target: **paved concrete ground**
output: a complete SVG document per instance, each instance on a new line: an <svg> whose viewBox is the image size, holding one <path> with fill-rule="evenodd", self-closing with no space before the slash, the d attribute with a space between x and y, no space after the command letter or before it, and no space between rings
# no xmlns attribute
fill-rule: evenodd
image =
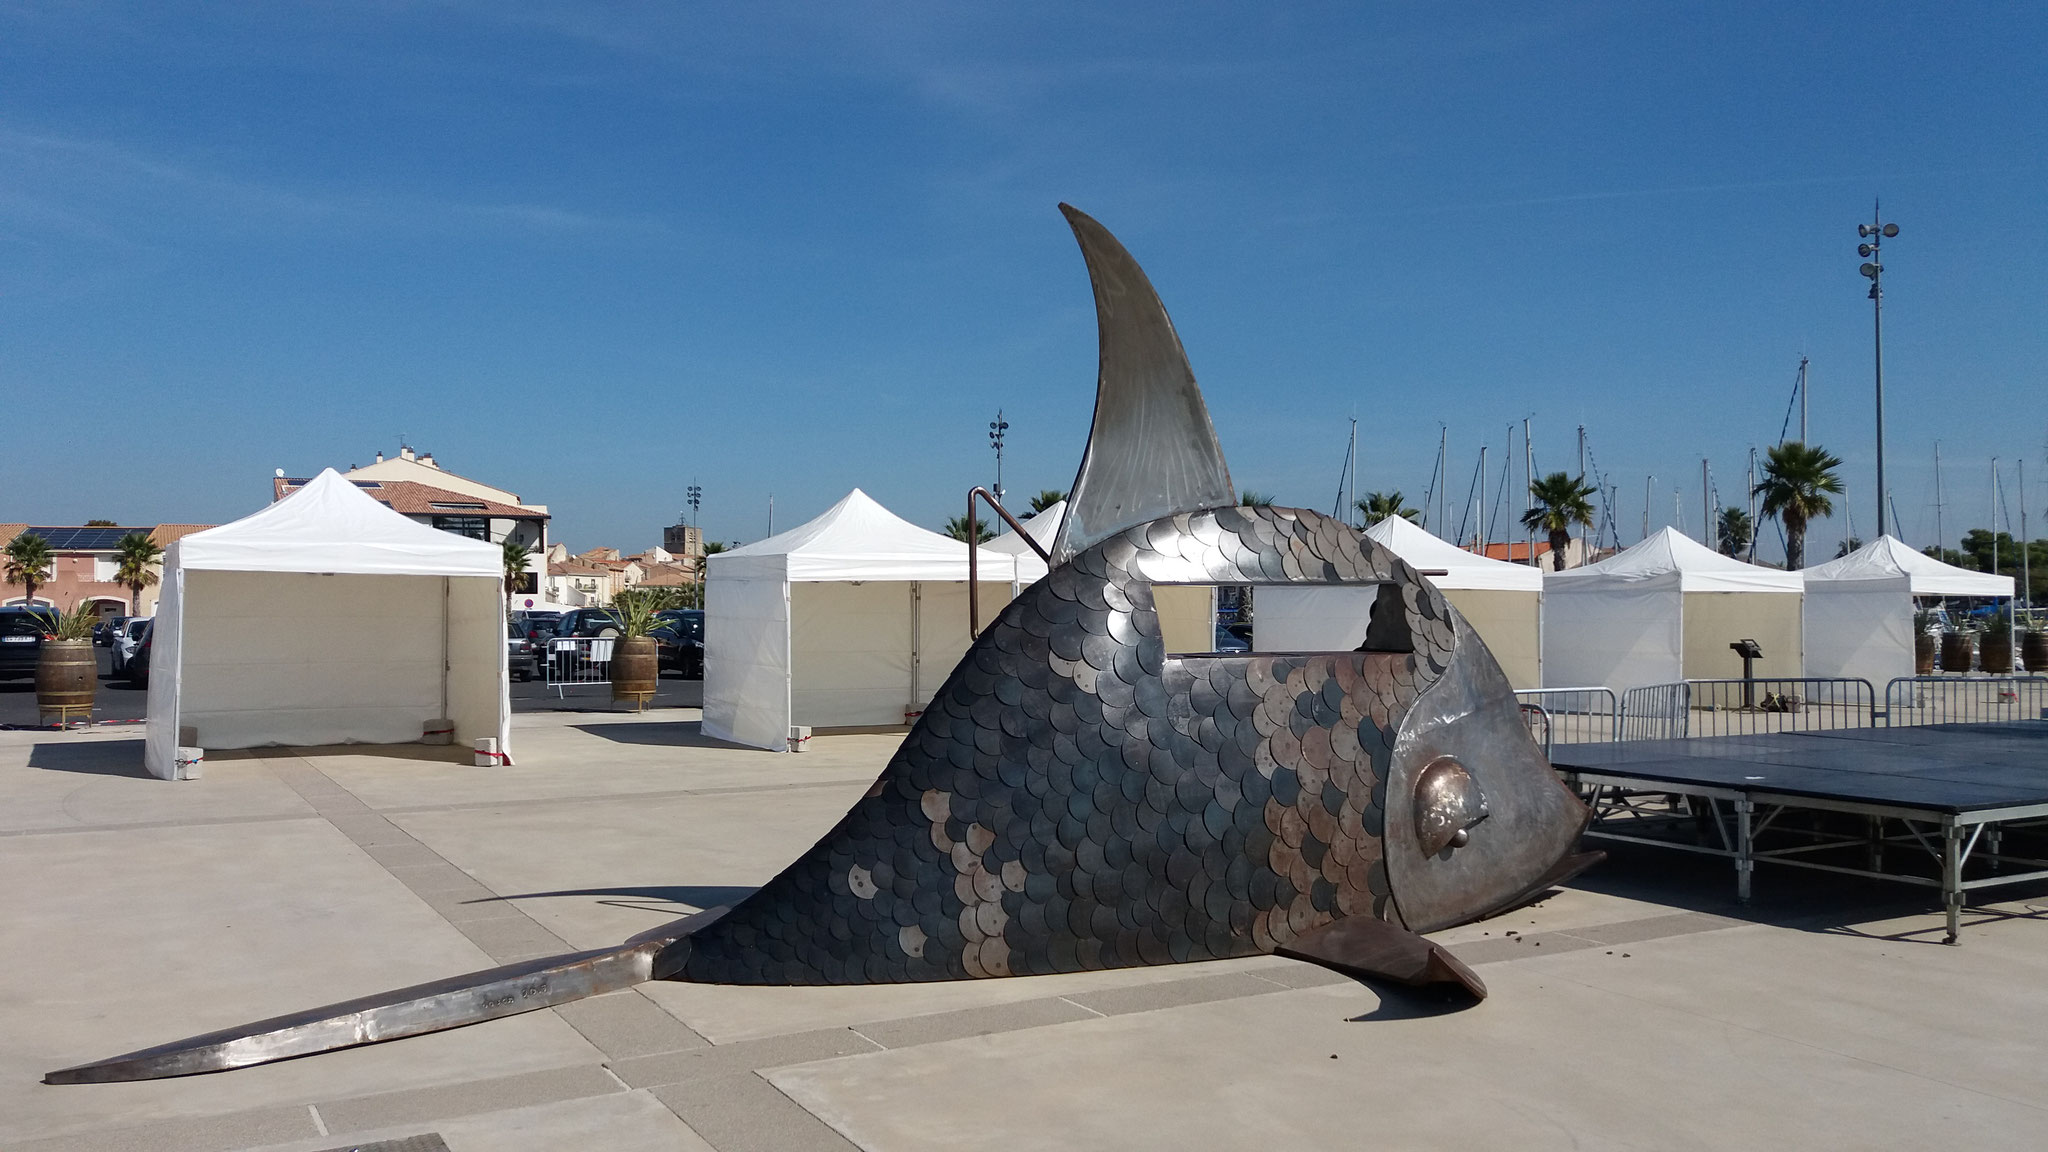
<svg viewBox="0 0 2048 1152"><path fill-rule="evenodd" d="M479 770L441 749L356 747L213 755L203 780L171 784L141 775L137 732L0 734L0 1148L314 1151L435 1132L456 1152L511 1149L1344 1148L2039 1148L2048 1129L2048 902L2037 889L1968 916L1963 948L1940 946L1940 919L1914 895L1830 877L1763 871L1754 908L1729 908L1723 868L1679 856L1625 856L1525 912L1444 934L1493 987L1484 1005L1452 1014L1276 958L1083 975L890 988L754 989L662 984L448 1033L217 1075L136 1084L52 1087L37 1082L44 1071L259 1018L541 954L611 944L690 909L740 898L828 828L868 784L895 744L890 736L821 737L795 757L720 747L672 712L635 716L532 714L517 719L518 766Z"/></svg>

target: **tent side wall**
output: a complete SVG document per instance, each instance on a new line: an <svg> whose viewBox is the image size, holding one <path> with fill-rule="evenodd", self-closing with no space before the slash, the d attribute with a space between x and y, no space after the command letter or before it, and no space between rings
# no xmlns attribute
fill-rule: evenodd
<svg viewBox="0 0 2048 1152"><path fill-rule="evenodd" d="M1631 582L1561 583L1545 586L1542 658L1544 680L1547 687L1606 686L1618 692L1645 685L1673 682L1681 678L1682 602L1677 573L1661 578Z"/></svg>
<svg viewBox="0 0 2048 1152"><path fill-rule="evenodd" d="M467 747L479 738L496 737L501 753L509 753L509 674L505 636L505 606L502 579L475 577L445 577L448 617L448 717L455 722L454 742Z"/></svg>
<svg viewBox="0 0 2048 1152"><path fill-rule="evenodd" d="M969 648L967 582L963 581L794 582L790 592L790 722L815 728L900 727L907 723L907 713L923 710ZM980 584L981 621L985 628L1009 600L1008 582Z"/></svg>
<svg viewBox="0 0 2048 1152"><path fill-rule="evenodd" d="M195 728L199 745L212 750L279 744L399 743L419 740L424 721L444 714L442 669L446 611L442 577L187 570L184 579L178 670L179 726Z"/></svg>
<svg viewBox="0 0 2048 1152"><path fill-rule="evenodd" d="M1914 609L1909 578L1902 575L1893 580L1817 581L1808 584L1804 603L1802 624L1806 673L1813 677L1863 678L1871 683L1874 693L1883 693L1891 678L1912 676L1914 669L1912 616Z"/></svg>
<svg viewBox="0 0 2048 1152"><path fill-rule="evenodd" d="M1742 658L1728 646L1744 638L1755 639L1765 655L1753 663L1759 677L1798 677L1804 673L1801 615L1802 594L1795 592L1685 592L1683 596L1683 679L1725 679L1742 677Z"/></svg>
<svg viewBox="0 0 2048 1152"><path fill-rule="evenodd" d="M714 563L706 587L706 623L702 731L708 736L760 748L786 750L791 717L790 587L778 572L729 574L730 564Z"/></svg>
<svg viewBox="0 0 2048 1152"><path fill-rule="evenodd" d="M147 690L147 722L144 754L145 768L152 774L166 780L177 779L176 750L178 745L179 677L181 612L185 574L178 561L179 543L173 542L163 558L163 572L151 643L151 670Z"/></svg>
<svg viewBox="0 0 2048 1152"><path fill-rule="evenodd" d="M793 723L815 727L900 726L905 722L905 708L910 707L913 610L910 581L800 582L790 587L790 711Z"/></svg>
<svg viewBox="0 0 2048 1152"><path fill-rule="evenodd" d="M1541 657L1542 619L1542 595L1535 591L1442 588L1442 593L1466 620L1495 657L1514 689L1534 689L1543 685L1543 669Z"/></svg>

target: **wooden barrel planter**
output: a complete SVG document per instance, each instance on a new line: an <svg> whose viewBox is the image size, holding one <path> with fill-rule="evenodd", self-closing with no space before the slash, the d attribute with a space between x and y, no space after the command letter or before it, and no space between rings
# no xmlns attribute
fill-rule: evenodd
<svg viewBox="0 0 2048 1152"><path fill-rule="evenodd" d="M77 715L89 720L95 697L98 667L91 639L62 640L46 639L42 646L36 670L35 684L38 709L45 713L58 713L65 721Z"/></svg>
<svg viewBox="0 0 2048 1152"><path fill-rule="evenodd" d="M651 636L620 637L615 643L610 669L613 700L631 702L644 709L658 689L658 652L656 642Z"/></svg>
<svg viewBox="0 0 2048 1152"><path fill-rule="evenodd" d="M2048 671L2048 632L2038 631L2023 632L2021 651L2023 661L2028 672L2037 674Z"/></svg>
<svg viewBox="0 0 2048 1152"><path fill-rule="evenodd" d="M1995 633L1986 632L1979 640L1978 652L1981 669L1985 674L2009 674L2013 667L2013 648L2011 632Z"/></svg>
<svg viewBox="0 0 2048 1152"><path fill-rule="evenodd" d="M1942 636L1940 645L1941 669L1944 673L1956 674L1965 673L1971 670L1973 647L1971 637L1961 633L1949 632Z"/></svg>
<svg viewBox="0 0 2048 1152"><path fill-rule="evenodd" d="M1915 635L1915 675L1923 676L1933 674L1937 647L1936 637L1931 633L1922 630Z"/></svg>

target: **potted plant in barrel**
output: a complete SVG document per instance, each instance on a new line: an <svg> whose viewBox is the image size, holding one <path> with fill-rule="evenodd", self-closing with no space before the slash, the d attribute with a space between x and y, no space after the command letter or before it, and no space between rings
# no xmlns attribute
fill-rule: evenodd
<svg viewBox="0 0 2048 1152"><path fill-rule="evenodd" d="M664 623L659 613L679 604L678 588L631 588L616 594L608 611L617 624L617 633L610 668L613 701L630 701L643 711L656 693L659 673L658 648L652 633Z"/></svg>
<svg viewBox="0 0 2048 1152"><path fill-rule="evenodd" d="M1942 673L1965 674L1971 670L1974 654L1973 637L1951 625L1942 632L1940 643L1940 665Z"/></svg>
<svg viewBox="0 0 2048 1152"><path fill-rule="evenodd" d="M1933 630L1934 623L1933 614L1925 609L1914 612L1913 622L1914 634L1914 667L1916 676L1925 676L1933 673L1937 646L1936 634Z"/></svg>
<svg viewBox="0 0 2048 1152"><path fill-rule="evenodd" d="M41 646L35 677L37 703L40 714L57 714L61 724L67 724L74 714L81 714L89 720L95 699L98 665L92 641L92 629L98 618L97 605L91 602L81 602L69 612L49 611L49 628Z"/></svg>
<svg viewBox="0 0 2048 1152"><path fill-rule="evenodd" d="M2010 674L2013 666L2013 656L2011 618L2003 613L1996 613L1989 617L1979 641L1978 653L1981 670L1987 674Z"/></svg>

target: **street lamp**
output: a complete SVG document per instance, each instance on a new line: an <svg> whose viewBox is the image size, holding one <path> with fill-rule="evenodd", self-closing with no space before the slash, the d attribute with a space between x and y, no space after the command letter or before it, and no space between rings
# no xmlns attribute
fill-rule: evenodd
<svg viewBox="0 0 2048 1152"><path fill-rule="evenodd" d="M1009 426L1000 408L996 420L989 424L989 438L996 455L996 467L995 482L992 490L998 505L1002 504L1005 491L1002 482L1002 463L1005 432Z"/></svg>
<svg viewBox="0 0 2048 1152"><path fill-rule="evenodd" d="M1881 210L1874 201L1873 223L1858 225L1858 235L1865 241L1858 246L1858 254L1866 259L1859 269L1860 273L1871 281L1869 296L1873 303L1876 418L1876 481L1878 508L1877 518L1878 534L1882 536L1887 533L1886 519L1884 467L1884 409L1881 312L1882 304L1881 277L1883 269L1880 248L1883 239L1896 237L1900 231L1896 223L1881 223Z"/></svg>

